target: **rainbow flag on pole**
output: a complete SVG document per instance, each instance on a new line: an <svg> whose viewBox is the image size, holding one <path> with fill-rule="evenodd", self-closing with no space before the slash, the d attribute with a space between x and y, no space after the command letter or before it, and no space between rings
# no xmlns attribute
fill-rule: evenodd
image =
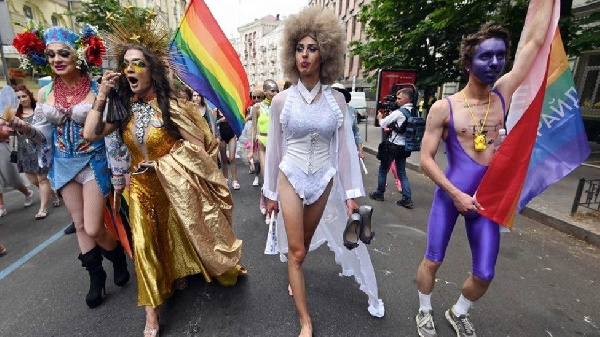
<svg viewBox="0 0 600 337"><path fill-rule="evenodd" d="M590 155L590 149L580 112L579 102L573 79L557 25L560 11L560 0L555 0L551 24L547 32L545 43L537 55L535 63L526 79L513 95L507 122L508 135L495 155L476 193L477 199L485 209L479 213L511 230L515 214L524 208L529 201L576 168ZM525 24L530 24L529 16ZM533 0L529 6L535 5Z"/></svg>
<svg viewBox="0 0 600 337"><path fill-rule="evenodd" d="M172 60L176 65L178 76L190 87L201 94L221 111L236 134L240 135L243 128L246 107L250 104L248 79L238 55L207 7L203 0L191 0L170 45Z"/></svg>

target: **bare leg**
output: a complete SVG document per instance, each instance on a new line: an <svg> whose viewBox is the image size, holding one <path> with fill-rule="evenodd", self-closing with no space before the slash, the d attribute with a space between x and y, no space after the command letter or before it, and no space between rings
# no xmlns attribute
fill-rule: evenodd
<svg viewBox="0 0 600 337"><path fill-rule="evenodd" d="M95 180L87 181L83 186L83 198L85 202L83 207L84 217L84 228L87 234L96 241L99 246L107 251L111 251L116 248L117 244L114 238L106 229L104 225L104 210L106 203L106 199Z"/></svg>
<svg viewBox="0 0 600 337"><path fill-rule="evenodd" d="M70 214L76 229L76 235L81 253L84 254L92 249L96 246L96 242L84 231L84 223L83 200L82 185L76 182L72 181L64 186L61 190L64 202Z"/></svg>
<svg viewBox="0 0 600 337"><path fill-rule="evenodd" d="M37 174L26 173L26 175L28 179L31 183L32 184L39 188L38 179L38 178Z"/></svg>
<svg viewBox="0 0 600 337"><path fill-rule="evenodd" d="M145 337L153 337L157 335L149 331L151 329L156 329L157 333L158 332L159 324L159 319L158 317L159 313L159 309L158 307L154 308L154 307L147 306L145 307L146 317L146 321L145 325L146 327L144 333L145 333Z"/></svg>
<svg viewBox="0 0 600 337"><path fill-rule="evenodd" d="M473 302L474 302L481 298L485 293L489 287L490 283L481 279L476 276L470 275L463 284L462 289L462 293L464 297Z"/></svg>
<svg viewBox="0 0 600 337"><path fill-rule="evenodd" d="M266 170L265 161L265 157L266 147L261 143L263 142L258 141L259 155L259 161L261 168L261 175L264 182L264 175Z"/></svg>
<svg viewBox="0 0 600 337"><path fill-rule="evenodd" d="M17 189L26 196L28 196L30 192L24 184L21 184Z"/></svg>
<svg viewBox="0 0 600 337"><path fill-rule="evenodd" d="M288 270L290 287L294 295L294 301L299 315L301 327L300 336L312 336L312 326L311 319L309 314L306 300L305 279L303 274L302 265L308 251L308 247L324 210L331 187L331 183L318 201L311 205L303 207L302 202L290 183L284 175L280 172L279 181L280 199L288 242L289 253L288 256Z"/></svg>
<svg viewBox="0 0 600 337"><path fill-rule="evenodd" d="M424 258L421 263L418 269L417 274L417 285L418 289L421 293L426 295L431 294L434 288L435 282L435 276L438 269L441 265L441 263L435 262L428 259Z"/></svg>
<svg viewBox="0 0 600 337"><path fill-rule="evenodd" d="M37 175L37 179L41 203L40 201L40 211L48 209L48 205L50 200L51 191L52 191L49 180L48 179L46 174L39 174L41 175Z"/></svg>
<svg viewBox="0 0 600 337"><path fill-rule="evenodd" d="M236 163L236 159L235 157L237 141L235 137L233 137L229 142L228 147L227 145L229 152L229 162L231 171L232 181L237 181L237 169L235 163Z"/></svg>
<svg viewBox="0 0 600 337"><path fill-rule="evenodd" d="M225 143L221 141L220 145L219 146L219 150L221 161L221 169L223 174L226 179L228 179L228 163L227 148L226 143Z"/></svg>

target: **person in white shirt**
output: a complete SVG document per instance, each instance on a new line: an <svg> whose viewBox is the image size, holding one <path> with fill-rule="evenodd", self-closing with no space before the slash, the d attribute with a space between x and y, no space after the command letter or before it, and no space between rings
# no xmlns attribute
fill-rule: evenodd
<svg viewBox="0 0 600 337"><path fill-rule="evenodd" d="M389 129L388 139L391 143L390 150L387 156L380 161L377 190L369 194L369 197L374 200L383 201L386 187L386 178L392 162L395 162L397 173L402 185L402 199L397 201L397 205L402 206L409 209L413 208L412 196L411 192L410 183L406 174L406 159L411 153L404 150L405 142L405 138L404 133L399 130L406 121L406 117L402 110L405 109L410 113L413 108L413 102L414 93L412 89L408 88L404 88L399 90L396 94L396 104L400 107L384 118L383 113L378 113L379 124L384 130Z"/></svg>

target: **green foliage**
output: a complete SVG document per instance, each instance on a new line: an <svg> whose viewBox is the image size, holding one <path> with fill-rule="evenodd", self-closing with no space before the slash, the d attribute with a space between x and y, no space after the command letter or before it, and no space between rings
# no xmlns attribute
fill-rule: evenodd
<svg viewBox="0 0 600 337"><path fill-rule="evenodd" d="M106 31L109 29L107 23L107 18L108 13L115 13L122 12L123 8L120 4L118 0L94 0L87 2L82 2L80 8L71 13L79 24L84 24L86 23L95 26L97 26L100 31Z"/></svg>
<svg viewBox="0 0 600 337"><path fill-rule="evenodd" d="M584 51L600 49L600 11L579 18L571 17L564 18L562 22L565 27L566 25L569 38L566 42L568 46L568 51L570 55L577 55Z"/></svg>
<svg viewBox="0 0 600 337"><path fill-rule="evenodd" d="M82 2L81 7L77 10L72 12L71 15L74 15L76 22L83 24L89 24L97 27L101 31L110 32L110 28L109 24L111 20L133 24L140 25L146 21L150 15L155 15L152 9L130 6L122 7L118 0L92 0L88 2Z"/></svg>
<svg viewBox="0 0 600 337"><path fill-rule="evenodd" d="M418 73L418 85L429 89L430 94L433 88L447 82L465 80L458 65L460 41L464 35L474 32L484 23L492 21L506 26L511 32L514 47L516 46L523 24L527 7L526 0L499 0L494 2L487 0L425 0L421 1L405 0L375 0L362 7L358 20L365 24L365 33L370 38L365 42L356 41L351 44L353 54L360 56L367 72L383 68L393 68L416 69ZM373 76L369 80L374 81Z"/></svg>

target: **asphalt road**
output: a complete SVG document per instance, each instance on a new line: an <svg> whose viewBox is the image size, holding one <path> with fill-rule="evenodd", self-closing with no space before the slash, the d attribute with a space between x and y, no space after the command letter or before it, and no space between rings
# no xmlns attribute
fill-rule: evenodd
<svg viewBox="0 0 600 337"><path fill-rule="evenodd" d="M65 207L50 210L48 218L38 221L32 219L38 207L22 208L23 197L17 192L9 192L5 197L8 216L0 218L0 240L10 252L0 259L0 336L141 336L144 325L144 310L136 306L136 280L121 289L112 283L112 268L106 260L104 264L109 276L106 301L97 309L88 309L84 301L88 286L88 276L77 259L78 250L75 236L60 236L17 268L15 264L63 229L70 222ZM470 311L478 336L600 336L600 260L599 249L519 215L512 233L503 235L495 279L488 292ZM412 171L408 173L412 186L415 209L407 210L394 204L401 197L394 187L389 189L384 203L362 198L359 202L373 205L375 238L370 249L386 311L385 318L372 318L367 311L367 299L352 278L340 277L331 252L325 246L309 254L305 266L309 304L316 336L416 336L414 317L419 305L414 275L426 247L426 224L434 187L427 177ZM252 186L246 167L239 165L241 190L233 192L235 202L234 225L237 235L244 240L243 263L250 273L234 287L224 289L215 283L208 284L197 277L192 277L186 290L177 292L161 309L161 336L297 336L299 326L293 301L287 294L287 265L274 256L263 255L267 228L257 208L259 189ZM443 312L457 300L463 280L470 272L471 259L462 221L460 221L451 240L445 262L438 274L433 301L439 336L452 336L453 332L443 317ZM364 178L367 193L375 188L378 161L369 154L365 160L370 173Z"/></svg>

